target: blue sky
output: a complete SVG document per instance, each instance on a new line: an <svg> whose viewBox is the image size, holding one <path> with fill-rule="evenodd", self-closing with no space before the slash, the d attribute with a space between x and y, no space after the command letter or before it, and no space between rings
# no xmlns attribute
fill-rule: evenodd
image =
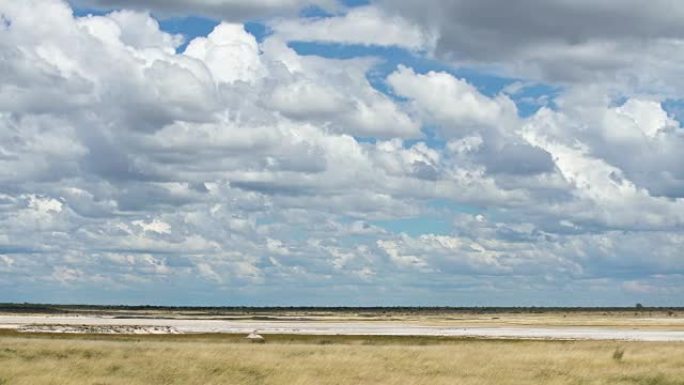
<svg viewBox="0 0 684 385"><path fill-rule="evenodd" d="M680 122L683 86L678 66L684 32L671 18L672 4L657 0L649 13L627 11L608 1L568 8L567 2L553 0L537 8L494 0L360 1L141 1L133 5L118 0L30 1L0 5L2 17L0 66L7 69L0 82L0 302L115 303L185 305L348 305L557 306L682 305L684 260L679 250L684 237L684 139ZM631 19L630 28L615 15Z"/></svg>

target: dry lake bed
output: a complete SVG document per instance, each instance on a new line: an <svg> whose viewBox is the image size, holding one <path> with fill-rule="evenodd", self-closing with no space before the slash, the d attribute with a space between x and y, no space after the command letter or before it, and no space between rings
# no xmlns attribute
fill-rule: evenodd
<svg viewBox="0 0 684 385"><path fill-rule="evenodd" d="M345 321L321 319L293 320L258 320L242 319L234 320L212 319L173 318L135 317L129 318L113 315L6 315L0 315L0 329L8 329L23 332L125 334L172 334L211 333L246 334L256 330L261 334L326 335L407 336L432 336L507 339L610 340L641 341L684 341L684 331L681 320L649 318L647 322L627 322L623 319L611 325L607 323L596 325L579 325L536 322L509 322L498 317L497 322L486 323L476 320L465 322L442 320L374 320L366 321L355 319Z"/></svg>

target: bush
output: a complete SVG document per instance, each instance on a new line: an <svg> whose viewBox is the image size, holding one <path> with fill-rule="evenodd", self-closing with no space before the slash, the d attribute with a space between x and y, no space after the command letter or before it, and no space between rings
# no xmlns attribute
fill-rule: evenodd
<svg viewBox="0 0 684 385"><path fill-rule="evenodd" d="M623 348L619 347L617 347L613 353L612 358L616 361L622 361L623 357L625 352Z"/></svg>

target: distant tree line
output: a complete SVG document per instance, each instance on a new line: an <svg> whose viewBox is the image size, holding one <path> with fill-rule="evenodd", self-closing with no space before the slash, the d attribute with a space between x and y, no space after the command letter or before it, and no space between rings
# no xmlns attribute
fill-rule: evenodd
<svg viewBox="0 0 684 385"><path fill-rule="evenodd" d="M307 312L374 313L402 314L419 313L423 314L454 313L524 313L573 312L608 312L641 311L684 311L684 307L649 307L638 304L634 307L496 307L474 307L396 306L390 307L380 306L376 307L318 306L285 306L263 307L235 306L166 306L144 305L135 306L125 305L77 305L14 303L0 304L0 312L25 313L62 313L92 311L192 311L210 313L219 313L234 312L246 314L280 312Z"/></svg>

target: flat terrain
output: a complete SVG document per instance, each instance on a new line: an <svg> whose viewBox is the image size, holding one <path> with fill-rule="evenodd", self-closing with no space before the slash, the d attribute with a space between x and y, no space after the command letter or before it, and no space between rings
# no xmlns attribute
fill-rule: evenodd
<svg viewBox="0 0 684 385"><path fill-rule="evenodd" d="M527 341L471 340L431 337L268 336L265 344L250 344L241 336L223 334L213 335L156 335L132 336L20 334L5 330L0 333L0 385L89 384L109 385L140 384L297 384L301 385L316 384L481 384L621 384L684 385L684 345L680 343L585 341Z"/></svg>
<svg viewBox="0 0 684 385"><path fill-rule="evenodd" d="M591 312L493 313L465 313L461 312L427 313L402 313L278 312L251 314L246 312L215 314L211 313L155 312L92 312L86 311L61 314L0 314L0 329L9 329L27 332L131 334L219 333L246 334L256 329L261 334L340 335L410 336L444 336L512 339L572 339L654 341L684 341L684 315L670 311L648 312L623 311L619 312Z"/></svg>
<svg viewBox="0 0 684 385"><path fill-rule="evenodd" d="M684 385L684 313L681 309L549 310L503 311L499 309L488 310L362 309L333 310L317 309L214 309L46 308L0 306L0 385L30 385L217 384L339 384L498 384L595 384ZM256 328L265 338L265 343L252 343L244 337Z"/></svg>

